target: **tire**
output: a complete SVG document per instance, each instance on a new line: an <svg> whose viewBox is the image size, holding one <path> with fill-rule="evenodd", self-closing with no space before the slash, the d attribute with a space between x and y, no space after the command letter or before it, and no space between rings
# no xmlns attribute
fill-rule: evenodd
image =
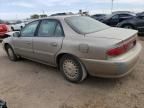
<svg viewBox="0 0 144 108"><path fill-rule="evenodd" d="M86 80L87 74L87 73L84 67L80 61L79 61L74 57L69 55L65 55L61 58L60 63L60 70L64 76L66 80L71 81L69 82L77 83L82 82L85 78Z"/></svg>
<svg viewBox="0 0 144 108"><path fill-rule="evenodd" d="M12 61L17 61L18 58L17 57L15 53L14 52L14 51L10 45L7 45L6 47L6 51L9 59Z"/></svg>
<svg viewBox="0 0 144 108"><path fill-rule="evenodd" d="M19 28L22 29L24 27L22 26Z"/></svg>
<svg viewBox="0 0 144 108"><path fill-rule="evenodd" d="M11 27L12 31L15 31L13 27Z"/></svg>
<svg viewBox="0 0 144 108"><path fill-rule="evenodd" d="M134 27L132 25L128 24L124 25L123 24L122 28L130 29L134 29Z"/></svg>

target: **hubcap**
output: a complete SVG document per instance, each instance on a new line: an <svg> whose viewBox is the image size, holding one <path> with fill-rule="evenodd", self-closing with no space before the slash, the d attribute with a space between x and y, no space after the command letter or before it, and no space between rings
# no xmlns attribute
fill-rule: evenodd
<svg viewBox="0 0 144 108"><path fill-rule="evenodd" d="M14 58L13 52L9 47L8 49L8 54L11 60L12 59Z"/></svg>
<svg viewBox="0 0 144 108"><path fill-rule="evenodd" d="M73 79L77 78L79 73L79 69L76 63L75 64L73 60L65 60L63 64L63 69L65 74L68 78Z"/></svg>

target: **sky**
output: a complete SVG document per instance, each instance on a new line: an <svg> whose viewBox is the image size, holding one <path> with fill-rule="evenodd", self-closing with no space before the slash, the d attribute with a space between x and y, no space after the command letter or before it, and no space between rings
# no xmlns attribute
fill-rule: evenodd
<svg viewBox="0 0 144 108"><path fill-rule="evenodd" d="M89 11L91 13L89 14L102 13L110 13L111 5L111 0L0 0L0 19L5 19L3 20L12 19L23 19L28 18L33 14L42 14L44 11L44 13L49 15L53 13L62 12L74 12L74 13L78 12L79 9L81 9L85 11ZM114 0L114 4L113 11L120 11L125 10L129 11L138 12L144 11L144 0Z"/></svg>

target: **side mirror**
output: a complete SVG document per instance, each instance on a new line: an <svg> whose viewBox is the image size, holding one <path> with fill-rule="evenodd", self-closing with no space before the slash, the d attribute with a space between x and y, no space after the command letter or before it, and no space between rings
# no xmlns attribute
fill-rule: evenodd
<svg viewBox="0 0 144 108"><path fill-rule="evenodd" d="M13 36L16 37L20 37L20 32L17 32L13 33Z"/></svg>

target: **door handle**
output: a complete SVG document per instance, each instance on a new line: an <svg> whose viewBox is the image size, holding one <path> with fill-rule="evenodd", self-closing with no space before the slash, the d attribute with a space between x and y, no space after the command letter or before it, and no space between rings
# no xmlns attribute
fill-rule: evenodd
<svg viewBox="0 0 144 108"><path fill-rule="evenodd" d="M52 42L51 45L56 47L57 46L57 42Z"/></svg>

